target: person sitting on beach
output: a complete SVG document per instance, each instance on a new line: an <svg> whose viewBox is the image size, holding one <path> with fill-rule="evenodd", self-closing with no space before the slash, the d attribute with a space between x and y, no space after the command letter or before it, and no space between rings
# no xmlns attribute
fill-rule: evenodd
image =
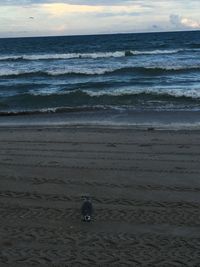
<svg viewBox="0 0 200 267"><path fill-rule="evenodd" d="M91 219L93 212L93 206L91 200L91 198L87 196L85 196L84 199L84 201L81 208L81 212L83 219L83 221L88 222L92 221L91 220Z"/></svg>

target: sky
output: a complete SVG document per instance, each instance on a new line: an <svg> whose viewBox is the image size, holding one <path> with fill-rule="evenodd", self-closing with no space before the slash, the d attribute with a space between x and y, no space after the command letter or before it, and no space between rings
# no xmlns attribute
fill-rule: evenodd
<svg viewBox="0 0 200 267"><path fill-rule="evenodd" d="M0 37L15 37L38 36L70 35L95 34L138 32L182 31L185 30L200 30L200 0L0 0Z"/></svg>

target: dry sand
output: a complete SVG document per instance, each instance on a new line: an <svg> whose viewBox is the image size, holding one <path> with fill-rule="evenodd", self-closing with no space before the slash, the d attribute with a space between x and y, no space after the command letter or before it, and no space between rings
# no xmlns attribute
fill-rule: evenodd
<svg viewBox="0 0 200 267"><path fill-rule="evenodd" d="M1 127L0 134L0 246L0 266L120 266L200 266L200 131L152 131L132 129L119 129L75 127L27 127L23 128ZM92 197L95 210L94 222L88 223L82 222L80 216L81 196L88 192Z"/></svg>

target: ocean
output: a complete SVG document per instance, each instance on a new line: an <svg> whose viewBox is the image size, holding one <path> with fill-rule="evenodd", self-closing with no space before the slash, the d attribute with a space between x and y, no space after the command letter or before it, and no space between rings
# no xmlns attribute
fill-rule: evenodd
<svg viewBox="0 0 200 267"><path fill-rule="evenodd" d="M0 115L17 114L76 112L82 113L91 111L96 113L100 110L111 112L158 112L173 111L178 112L187 111L191 112L200 111L200 31L191 32L151 33L79 36L0 39Z"/></svg>

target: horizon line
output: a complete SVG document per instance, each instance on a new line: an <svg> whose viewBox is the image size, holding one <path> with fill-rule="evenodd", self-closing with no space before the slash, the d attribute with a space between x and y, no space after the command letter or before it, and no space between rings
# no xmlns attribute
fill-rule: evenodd
<svg viewBox="0 0 200 267"><path fill-rule="evenodd" d="M164 33L168 33L185 32L200 32L200 30L170 30L168 31L159 31L141 32L128 32L110 33L99 33L93 34L95 33L89 34L81 34L57 35L47 35L29 36L22 36L4 37L0 37L0 39L7 39L30 38L46 38L63 37L72 37L89 36L94 36L99 35L97 36L112 35L117 35L134 34L147 34Z"/></svg>

